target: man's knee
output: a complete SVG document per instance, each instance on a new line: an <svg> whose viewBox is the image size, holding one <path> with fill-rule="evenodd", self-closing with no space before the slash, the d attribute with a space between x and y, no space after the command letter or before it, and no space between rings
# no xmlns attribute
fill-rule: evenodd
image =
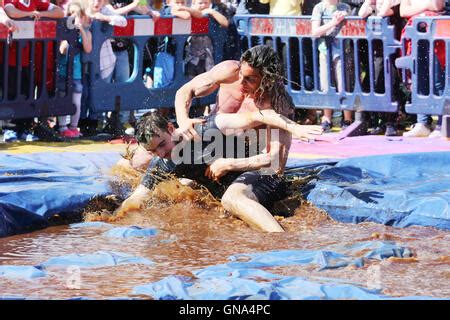
<svg viewBox="0 0 450 320"><path fill-rule="evenodd" d="M244 198L252 199L253 200L258 201L255 195L253 194L251 186L241 183L232 183L228 188L222 197L221 202L223 207L227 210L231 210L238 201Z"/></svg>

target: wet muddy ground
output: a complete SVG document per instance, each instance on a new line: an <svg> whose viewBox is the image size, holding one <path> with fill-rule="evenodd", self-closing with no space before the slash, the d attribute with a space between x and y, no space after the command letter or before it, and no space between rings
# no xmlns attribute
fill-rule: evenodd
<svg viewBox="0 0 450 320"><path fill-rule="evenodd" d="M75 229L68 226L58 226L35 232L0 239L0 265L36 265L52 257L74 253L90 253L101 250L122 252L150 259L156 263L150 266L130 265L89 269L81 269L80 287L73 289L70 284L70 270L49 268L47 277L30 280L15 280L0 278L0 296L21 296L44 299L63 299L77 297L98 298L125 297L148 298L131 295L132 290L135 286L156 281L171 275L181 275L192 276L191 271L209 266L228 262L227 258L232 254L258 252L279 249L319 249L332 244L348 245L368 240L390 240L414 250L416 257L404 259L390 259L372 262L361 268L349 267L319 271L319 267L315 265L280 267L265 269L280 274L306 277L312 280L323 278L331 278L369 288L374 278L369 276L375 266L379 274L377 286L382 288L382 293L392 296L417 296L450 297L450 232L424 227L395 228L372 223L348 224L335 222L321 211L305 203L297 209L295 215L287 218L277 217L287 232L280 234L269 234L250 229L247 225L224 212L218 206L194 200L166 200L152 203L148 209L132 213L113 224L157 227L160 231L158 235L148 238L114 239L103 237L104 229L88 228ZM96 220L100 216L91 212L87 220Z"/></svg>

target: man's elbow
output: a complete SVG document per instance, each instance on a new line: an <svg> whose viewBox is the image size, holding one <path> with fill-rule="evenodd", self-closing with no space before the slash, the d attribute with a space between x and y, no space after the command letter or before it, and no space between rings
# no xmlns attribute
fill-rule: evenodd
<svg viewBox="0 0 450 320"><path fill-rule="evenodd" d="M7 15L10 19L17 19L23 17L20 14L20 13L8 6L9 7L5 7L4 10Z"/></svg>

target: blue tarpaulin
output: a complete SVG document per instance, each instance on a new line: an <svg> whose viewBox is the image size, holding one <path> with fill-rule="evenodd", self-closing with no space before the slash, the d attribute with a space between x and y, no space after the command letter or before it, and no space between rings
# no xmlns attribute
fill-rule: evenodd
<svg viewBox="0 0 450 320"><path fill-rule="evenodd" d="M147 295L160 300L274 300L303 299L368 299L373 300L387 298L380 294L380 290L371 290L348 284L326 284L310 281L300 277L285 277L281 280L277 280L270 282L260 282L253 280L238 278L203 278L194 280L183 277L171 276L154 283L138 286L134 288L133 293L137 295Z"/></svg>
<svg viewBox="0 0 450 320"><path fill-rule="evenodd" d="M104 233L103 235L108 237L117 238L123 238L144 237L148 237L155 236L158 232L158 230L154 228L143 228L136 226L132 226L128 227L120 227L114 228Z"/></svg>
<svg viewBox="0 0 450 320"><path fill-rule="evenodd" d="M0 265L0 277L20 279L31 279L41 277L45 277L46 273L38 267L30 266L24 266L4 265Z"/></svg>
<svg viewBox="0 0 450 320"><path fill-rule="evenodd" d="M136 257L125 253L119 252L115 252L99 251L94 253L88 254L72 254L61 256L51 258L44 262L39 265L39 267L44 268L55 266L77 266L81 268L92 268L110 266L114 266L128 264L137 264L152 265L154 262L148 259L140 257Z"/></svg>
<svg viewBox="0 0 450 320"><path fill-rule="evenodd" d="M48 219L56 214L66 217L83 208L94 196L107 194L110 190L108 182L108 170L121 157L117 152L89 153L41 153L14 155L0 154L0 237L31 231L48 226Z"/></svg>
<svg viewBox="0 0 450 320"><path fill-rule="evenodd" d="M412 225L429 226L445 229L450 229L450 152L438 152L434 153L423 153L392 155L374 156L343 160L334 165L322 165L317 179L310 182L303 191L306 199L316 206L323 209L337 221L344 222L358 223L368 221L399 227L407 227Z"/></svg>
<svg viewBox="0 0 450 320"><path fill-rule="evenodd" d="M216 265L193 271L194 277L169 276L157 282L136 286L132 294L150 296L155 299L172 300L176 299L193 300L201 299L212 300L220 300L269 299L273 300L292 299L387 299L391 297L381 294L381 289L372 289L364 288L361 284L347 283L339 279L325 278L313 281L300 277L284 276L271 273L260 268L313 264L317 265L320 269L341 268L351 265L362 268L365 259L380 260L392 257L409 257L413 254L410 249L398 245L394 242L388 241L367 241L347 246L343 245L337 245L326 247L321 250L282 250L245 254L240 254L229 257L230 262L226 264ZM340 252L330 250L338 248ZM407 297L411 298L427 298L425 297ZM357 255L365 252L361 257Z"/></svg>

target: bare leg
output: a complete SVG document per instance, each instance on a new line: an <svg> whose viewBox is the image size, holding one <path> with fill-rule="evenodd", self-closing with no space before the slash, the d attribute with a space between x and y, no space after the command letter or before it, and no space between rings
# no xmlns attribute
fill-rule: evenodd
<svg viewBox="0 0 450 320"><path fill-rule="evenodd" d="M348 110L344 110L344 120L346 121L353 122L353 111Z"/></svg>
<svg viewBox="0 0 450 320"><path fill-rule="evenodd" d="M333 110L331 109L325 109L323 110L322 123L326 121L330 123L332 123L332 118Z"/></svg>
<svg viewBox="0 0 450 320"><path fill-rule="evenodd" d="M266 208L259 203L250 186L242 183L234 183L226 191L222 198L222 204L225 209L251 226L267 232L285 232L279 224Z"/></svg>

